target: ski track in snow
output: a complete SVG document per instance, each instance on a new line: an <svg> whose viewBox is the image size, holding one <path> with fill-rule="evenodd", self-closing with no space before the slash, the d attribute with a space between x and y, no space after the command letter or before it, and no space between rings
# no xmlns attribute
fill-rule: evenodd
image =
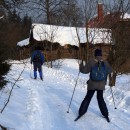
<svg viewBox="0 0 130 130"><path fill-rule="evenodd" d="M71 126L72 122L75 123L73 120L74 120L75 116L73 116L72 120L69 121L66 120L67 117L68 119L69 114L66 113L67 109L68 103L66 100L67 97L68 101L70 100L70 96L65 94L67 94L67 91L64 91L63 89L59 89L60 86L62 88L62 83L67 81L67 83L69 78L69 86L74 84L76 79L76 77L72 75L69 75L61 71L62 72L55 70L57 71L52 71L52 69L49 70L44 73L44 77L47 77L43 83L43 81L30 79L31 81L26 80L23 82L29 82L24 84L28 84L28 98L29 100L27 102L27 119L30 125L30 129L33 130L57 130L64 130L63 125L66 126L68 126L67 129L67 130L71 130L75 129ZM82 84L86 82L86 78L85 80L81 80L79 77L79 81L81 85ZM57 78L61 81L55 84L54 85L55 78ZM56 113L61 113L60 116L56 116ZM52 79L51 82L49 78L51 74ZM42 95L40 98L39 95ZM79 128L77 129L80 129L80 125ZM51 110L52 108L53 110L53 111ZM50 83L49 85L47 84ZM43 108L40 107L42 106ZM66 127L65 128L65 130L66 130Z"/></svg>
<svg viewBox="0 0 130 130"><path fill-rule="evenodd" d="M32 80L31 84L29 81L28 93L29 98L28 96L29 101L27 103L28 118L31 130L61 130L96 130L124 130L124 127L129 126L126 122L130 119L128 116L124 120L124 116L119 112L122 112L117 109L118 110L114 110L113 106L109 106L110 115L111 123L107 123L105 119L101 115L97 105L93 106L94 105L90 105L90 107L88 110L87 114L84 115L79 121L75 122L74 121L77 115L79 106L81 102L78 102L78 100L76 96L71 105L70 112L68 113L66 112L68 107L68 105L76 79L77 78L73 75L68 75L67 73L60 71L56 70L48 69L46 67L42 70L47 69L47 70L44 74L44 81L36 80L37 81L30 79ZM79 77L78 83L77 87L81 89L86 82L86 79L82 78ZM62 84L65 84L70 87L65 90L62 88ZM118 112L121 116L119 117L115 115L111 115L111 110L113 114L114 113ZM116 120L118 119L119 120L118 125L116 121ZM54 83L58 80L59 78L59 82ZM43 95L40 98L39 95ZM96 100L96 98L95 98L91 100ZM62 127L65 126L65 129ZM50 77L52 78L50 81ZM69 88L69 92L68 94L68 90ZM91 102L95 102L97 101L93 101ZM86 123L86 125L83 124ZM101 124L104 123L103 125Z"/></svg>
<svg viewBox="0 0 130 130"><path fill-rule="evenodd" d="M30 71L29 67L27 67L24 72L22 77L24 80L21 84L25 83L25 84L29 86L26 86L28 97L27 96L26 107L26 120L27 120L26 124L28 124L28 130L123 130L127 127L129 129L130 125L128 123L130 120L130 113L125 112L120 109L115 110L113 106L109 103L108 108L111 122L109 123L103 118L98 107L96 96L94 96L92 100L88 109L88 112L76 122L74 122L74 120L77 116L79 107L86 93L86 87L84 87L87 79L79 76L78 82L69 112L68 114L67 111L70 101L76 80L77 80L77 76L70 74L66 72L52 69L43 66L44 81L39 80L41 79L34 80L30 78L29 80L28 78ZM25 80L24 77L28 77Z"/></svg>
<svg viewBox="0 0 130 130"><path fill-rule="evenodd" d="M27 108L28 118L30 122L31 126L31 130L37 130L35 129L40 130L42 127L43 129L43 123L41 118L42 114L41 116L41 111L39 110L41 110L40 106L41 108L40 102L40 98L38 93L37 90L38 85L36 85L34 86L29 83L28 92L28 98L29 100L27 102Z"/></svg>

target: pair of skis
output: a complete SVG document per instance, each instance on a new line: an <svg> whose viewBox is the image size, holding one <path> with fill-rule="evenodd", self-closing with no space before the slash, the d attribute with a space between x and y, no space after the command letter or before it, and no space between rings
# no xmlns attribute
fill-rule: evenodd
<svg viewBox="0 0 130 130"><path fill-rule="evenodd" d="M32 77L29 77L34 80L39 80L37 81L41 80L39 81L44 81L44 79L40 79L38 78L36 79Z"/></svg>
<svg viewBox="0 0 130 130"><path fill-rule="evenodd" d="M82 117L82 115L80 115L74 120L75 122ZM105 117L105 118L109 124L110 120L109 117Z"/></svg>
<svg viewBox="0 0 130 130"><path fill-rule="evenodd" d="M35 80L40 79L38 80L44 81L43 77L42 79L37 78L33 78L30 74L30 78Z"/></svg>

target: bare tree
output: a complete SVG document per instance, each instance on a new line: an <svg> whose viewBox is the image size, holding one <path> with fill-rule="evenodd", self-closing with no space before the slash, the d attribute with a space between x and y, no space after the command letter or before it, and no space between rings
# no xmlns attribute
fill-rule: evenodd
<svg viewBox="0 0 130 130"><path fill-rule="evenodd" d="M113 69L113 73L109 76L110 80L109 79L110 83L111 86L115 86L116 78L117 75L119 74L126 73L130 72L130 67L128 66L127 65L129 61L130 52L129 50L130 46L129 44L130 40L129 35L130 31L129 29L130 23L130 19L128 19L124 20L126 12L128 12L130 9L130 1L128 0L120 0L112 3L114 3L114 4L110 6L110 4L108 4L106 5L107 9L106 10L110 12L111 15L110 16L111 18L107 21L105 21L108 26L109 26L112 31L112 39L111 46L108 59L109 59L110 64L111 64ZM114 17L115 14L116 16L118 13L118 17ZM113 17L111 17L112 15ZM111 10L108 10L109 9Z"/></svg>
<svg viewBox="0 0 130 130"><path fill-rule="evenodd" d="M26 14L29 16L32 16L33 13L33 21L37 22L38 21L48 24L63 25L67 25L73 26L75 22L76 17L81 17L78 20L79 25L83 24L82 23L82 14L78 5L77 0L37 0L39 1L31 0L11 0L7 2L3 2L3 6L7 9L10 9L11 7L11 10L15 8L16 10L17 8L17 13L20 13L22 16Z"/></svg>
<svg viewBox="0 0 130 130"><path fill-rule="evenodd" d="M54 16L53 18L54 14L56 17L56 14L60 13L60 6L63 2L65 0L36 0L38 1L32 0L27 1L25 0L21 0L21 3L18 5L21 5L16 7L22 11L27 11L28 9L28 12L33 12L35 14L34 17L36 14L36 18L34 19L37 19L42 16L43 18L44 23L51 24L53 23L53 20Z"/></svg>
<svg viewBox="0 0 130 130"><path fill-rule="evenodd" d="M82 11L79 5L78 4L77 0L64 0L64 4L61 5L62 15L61 13L62 18L61 19L62 25L71 26L79 26L83 25L83 21L82 23L83 19L82 18L83 16Z"/></svg>
<svg viewBox="0 0 130 130"><path fill-rule="evenodd" d="M96 10L97 0L83 0L81 3L84 16L83 18L85 23L86 31L86 52L85 61L88 62L89 56L89 30L88 27L89 29L88 25L89 21L93 18L96 13L97 8Z"/></svg>

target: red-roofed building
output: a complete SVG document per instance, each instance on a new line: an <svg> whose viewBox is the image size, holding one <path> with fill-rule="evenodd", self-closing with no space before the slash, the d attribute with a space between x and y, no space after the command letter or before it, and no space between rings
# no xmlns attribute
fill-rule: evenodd
<svg viewBox="0 0 130 130"><path fill-rule="evenodd" d="M122 13L120 12L113 12L105 14L103 8L103 3L102 5L101 3L97 5L97 16L91 19L88 23L88 27L93 28L112 28L113 24L117 23L118 22L123 19L123 20L127 21L125 20L130 20L130 15L128 14L126 12L122 18ZM127 14L127 17L124 17L126 14Z"/></svg>
<svg viewBox="0 0 130 130"><path fill-rule="evenodd" d="M91 19L88 23L88 27L93 28L94 27L98 27L103 24L104 20L104 15L103 8L103 4L98 4L97 7L97 16Z"/></svg>

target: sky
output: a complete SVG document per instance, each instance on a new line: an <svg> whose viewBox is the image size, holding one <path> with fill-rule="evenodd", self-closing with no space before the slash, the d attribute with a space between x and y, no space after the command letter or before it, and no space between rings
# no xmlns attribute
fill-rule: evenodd
<svg viewBox="0 0 130 130"><path fill-rule="evenodd" d="M106 102L108 109L109 113L109 117L111 122L109 123L104 119L99 110L96 97L96 93L92 100L88 109L87 113L76 122L73 121L77 116L80 105L86 94L87 89L86 82L90 76L85 74L80 73L78 79L77 85L75 90L73 99L68 114L67 112L77 78L79 65L77 60L73 59L63 59L56 61L62 63L60 69L52 68L47 68L46 64L42 66L44 77L44 81L40 80L40 77L36 80L33 79L33 71L32 67L30 63L30 59L27 59L23 61L28 63L26 65L21 61L10 61L12 64L11 68L9 72L5 77L10 81L5 88L0 91L0 109L2 108L7 99L9 95L9 91L11 88L11 83L14 83L25 66L25 69L22 74L19 80L16 84L11 95L10 101L4 110L0 115L0 124L9 128L9 129L22 130L96 130L129 130L130 126L130 75L125 75L125 74L117 76L116 85L112 88L115 102L117 109L114 109L114 106L111 91L107 81L106 89L104 92L104 98Z"/></svg>

